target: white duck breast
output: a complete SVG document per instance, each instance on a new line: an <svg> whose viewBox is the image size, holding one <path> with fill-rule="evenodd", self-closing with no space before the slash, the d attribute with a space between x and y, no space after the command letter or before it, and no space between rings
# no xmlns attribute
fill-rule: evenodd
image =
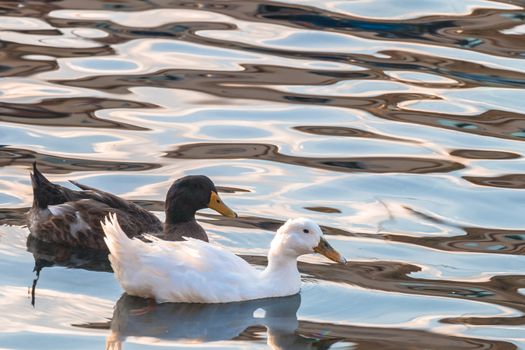
<svg viewBox="0 0 525 350"><path fill-rule="evenodd" d="M297 256L318 252L337 262L346 263L345 259L338 254L324 239L320 227L311 220L303 218L289 220L277 231L268 254L268 266L263 272L254 268L244 260L226 249L198 240L191 239L186 241L171 242L148 236L152 243L145 243L137 239L129 239L122 230L114 214L101 225L106 235L105 240L110 252L109 258L117 279L122 287L128 294L148 298L153 298L158 302L177 302L220 303L292 295L299 292L301 283L300 274L297 268Z"/></svg>

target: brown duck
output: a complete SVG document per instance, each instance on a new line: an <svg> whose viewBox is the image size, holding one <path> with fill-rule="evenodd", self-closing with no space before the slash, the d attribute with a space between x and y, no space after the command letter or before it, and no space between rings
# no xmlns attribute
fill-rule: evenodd
<svg viewBox="0 0 525 350"><path fill-rule="evenodd" d="M185 236L208 241L205 231L195 220L196 211L206 208L210 208L227 217L237 217L237 214L222 202L212 181L207 176L187 176L177 180L172 184L166 196L165 207L166 220L164 224L153 214L131 202L109 193L72 181L70 181L81 190L74 190L52 183L39 171L35 162L31 176L34 198L32 207L29 213L29 230L34 237L41 240L76 247L83 247L108 250L103 240L104 234L99 222L110 213L116 213L120 224L128 236L132 237L147 233L151 233L168 240L183 240Z"/></svg>

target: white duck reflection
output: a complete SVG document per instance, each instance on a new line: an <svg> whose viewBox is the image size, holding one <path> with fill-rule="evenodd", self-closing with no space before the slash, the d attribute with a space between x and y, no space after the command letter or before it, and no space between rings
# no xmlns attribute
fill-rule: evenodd
<svg viewBox="0 0 525 350"><path fill-rule="evenodd" d="M127 336L155 338L161 340L193 343L208 342L234 339L242 335L244 339L249 334L248 327L263 326L267 328L267 342L271 349L293 350L298 349L327 349L338 339L313 339L304 337L296 333L299 325L296 313L300 306L301 300L300 294L278 298L261 299L241 302L217 304L173 303L156 304L151 300L123 294L116 304L106 344L106 350L120 350Z"/></svg>

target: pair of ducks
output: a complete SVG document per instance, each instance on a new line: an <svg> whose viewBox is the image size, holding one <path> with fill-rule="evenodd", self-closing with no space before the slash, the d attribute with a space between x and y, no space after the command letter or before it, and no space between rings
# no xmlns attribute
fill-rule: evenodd
<svg viewBox="0 0 525 350"><path fill-rule="evenodd" d="M268 255L268 264L265 270L257 270L244 260L226 249L207 243L208 238L204 230L195 220L195 211L208 207L228 217L237 217L236 213L222 202L212 181L204 176L188 176L175 181L168 191L165 204L166 221L163 225L156 216L135 204L112 194L71 181L81 190L76 191L52 183L43 176L34 164L31 176L34 199L29 215L29 229L37 239L78 247L110 250L109 259L118 281L124 290L131 295L154 299L159 302L221 303L293 295L300 291L301 282L296 259L303 254L320 253L334 261L345 264L346 260L324 239L320 227L310 219L300 218L288 221L279 228L272 242Z"/></svg>

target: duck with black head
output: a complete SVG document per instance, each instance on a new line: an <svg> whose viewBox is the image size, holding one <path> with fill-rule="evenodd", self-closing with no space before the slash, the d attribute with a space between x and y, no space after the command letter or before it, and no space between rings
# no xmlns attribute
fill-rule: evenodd
<svg viewBox="0 0 525 350"><path fill-rule="evenodd" d="M28 217L29 230L34 237L43 241L78 247L108 250L103 240L104 234L100 224L101 220L111 213L115 213L128 236L133 238L147 232L164 239L173 240L182 240L187 237L208 241L208 237L202 227L195 220L196 211L206 208L210 208L227 217L237 217L236 213L223 203L213 182L207 176L187 176L175 181L168 191L165 204L166 220L164 225L154 214L129 201L107 192L71 181L79 190L73 190L50 182L38 169L34 162L31 177L33 189L33 204Z"/></svg>
<svg viewBox="0 0 525 350"><path fill-rule="evenodd" d="M203 228L196 222L195 217L196 211L206 208L210 208L228 217L237 217L237 214L224 204L219 196L216 188L214 184L208 177L201 175L193 175L184 177L175 181L168 191L166 198L165 207L166 217L164 227L165 240L182 240L186 237L196 238L204 241L208 241L207 235Z"/></svg>

